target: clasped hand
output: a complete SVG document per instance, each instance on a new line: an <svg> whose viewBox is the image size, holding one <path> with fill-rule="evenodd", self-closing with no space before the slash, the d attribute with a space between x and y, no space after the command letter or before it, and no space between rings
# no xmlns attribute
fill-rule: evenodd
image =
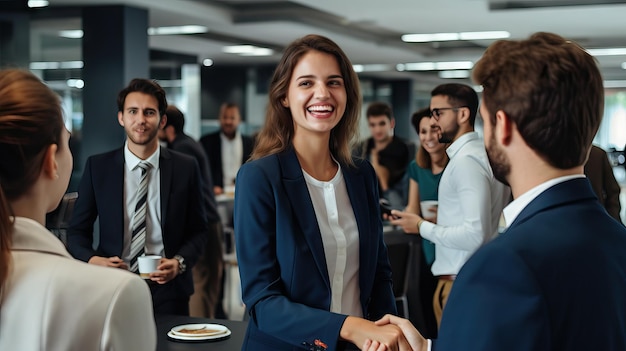
<svg viewBox="0 0 626 351"><path fill-rule="evenodd" d="M427 351L428 347L428 342L417 330L411 323L409 320L388 314L379 320L375 322L375 326L393 326L400 330L402 334L398 339L400 342L396 345L389 345L374 338L375 337L369 338L363 343L362 350L365 351L393 351L398 350L402 351L406 350L411 351Z"/></svg>

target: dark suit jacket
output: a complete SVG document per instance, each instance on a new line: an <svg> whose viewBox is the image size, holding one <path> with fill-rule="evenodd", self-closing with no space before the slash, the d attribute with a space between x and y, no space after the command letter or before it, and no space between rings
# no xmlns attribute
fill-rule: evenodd
<svg viewBox="0 0 626 351"><path fill-rule="evenodd" d="M201 145L191 137L183 133L177 135L174 141L169 144L169 148L187 155L194 157L198 163L203 182L202 186L204 198L205 198L206 210L209 222L219 222L220 218L217 209L217 205L213 191L213 184L208 158Z"/></svg>
<svg viewBox="0 0 626 351"><path fill-rule="evenodd" d="M309 349L302 345L303 341L312 345L316 338L329 345L329 350L338 350L339 332L346 316L329 312L331 300L330 284L321 236L314 209L302 171L294 150L290 150L244 164L238 173L234 213L236 246L242 285L243 299L251 316L242 350L264 351ZM362 160L357 160L357 168L342 166L343 174L359 230L360 260L359 280L361 293L360 302L366 318L376 319L387 313L395 313L395 304L391 284L391 270L383 240L379 209L376 177L370 164Z"/></svg>
<svg viewBox="0 0 626 351"><path fill-rule="evenodd" d="M525 207L507 231L477 251L460 271L445 308L436 350L451 350L487 351L491 350L524 351L560 350L577 351L597 350L610 351L626 350L626 230L622 224L611 218L598 202L587 179L574 179L556 185L546 190Z"/></svg>
<svg viewBox="0 0 626 351"><path fill-rule="evenodd" d="M124 152L122 148L102 154L91 156L87 161L79 187L79 196L76 202L68 231L68 250L76 258L86 262L94 255L107 257L122 256L124 227ZM208 228L200 186L200 175L196 160L190 156L166 149L161 147L160 156L161 200L161 225L165 255L168 259L178 254L185 258L187 271L168 283L176 285L177 289L168 289L185 297L193 294L193 286L191 270L205 246L207 238ZM94 221L99 218L99 245L94 249Z"/></svg>
<svg viewBox="0 0 626 351"><path fill-rule="evenodd" d="M200 140L200 141L209 159L210 168L212 177L213 183L216 186L224 187L222 161L222 151L221 146L220 131L219 131L205 135ZM249 158L252 153L254 145L254 140L251 136L246 136L242 134L241 138L243 146L242 151L242 157L241 164L245 163Z"/></svg>
<svg viewBox="0 0 626 351"><path fill-rule="evenodd" d="M591 183L592 187L600 202L611 216L617 220L621 221L620 213L621 209L620 200L619 200L621 188L615 178L612 167L604 150L594 144L591 148L589 158L584 167L584 172Z"/></svg>

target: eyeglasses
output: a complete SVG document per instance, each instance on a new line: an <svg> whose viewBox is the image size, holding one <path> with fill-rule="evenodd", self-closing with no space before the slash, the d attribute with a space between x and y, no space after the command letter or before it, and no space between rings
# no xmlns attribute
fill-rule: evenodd
<svg viewBox="0 0 626 351"><path fill-rule="evenodd" d="M468 106L461 106L459 107L454 107L438 108L432 109L430 112L430 116L434 118L435 118L436 121L438 121L442 114L442 111L449 110L458 111L458 109L463 108Z"/></svg>

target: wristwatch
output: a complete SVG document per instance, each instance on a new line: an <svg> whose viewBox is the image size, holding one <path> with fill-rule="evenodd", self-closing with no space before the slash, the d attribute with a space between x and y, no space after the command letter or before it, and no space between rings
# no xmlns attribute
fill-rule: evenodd
<svg viewBox="0 0 626 351"><path fill-rule="evenodd" d="M178 271L179 269L179 274L181 274L185 272L186 270L186 265L184 259L181 255L175 255L173 258L177 260L179 264Z"/></svg>

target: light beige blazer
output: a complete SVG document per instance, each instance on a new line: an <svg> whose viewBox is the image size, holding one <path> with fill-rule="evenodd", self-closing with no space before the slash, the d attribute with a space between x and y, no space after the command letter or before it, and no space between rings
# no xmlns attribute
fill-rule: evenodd
<svg viewBox="0 0 626 351"><path fill-rule="evenodd" d="M150 292L146 284L138 276L123 270L90 265L72 258L60 241L42 225L28 218L16 217L12 248L12 263L7 284L0 299L0 350L18 350L22 351L39 350L116 350L151 351L156 349L156 333Z"/></svg>

